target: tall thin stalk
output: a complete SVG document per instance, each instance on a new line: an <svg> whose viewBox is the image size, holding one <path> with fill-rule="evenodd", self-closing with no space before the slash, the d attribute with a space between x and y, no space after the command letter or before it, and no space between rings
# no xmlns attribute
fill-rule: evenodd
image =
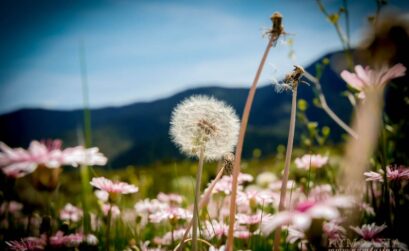
<svg viewBox="0 0 409 251"><path fill-rule="evenodd" d="M199 203L199 211L207 204L210 198L210 196L215 186L222 176L225 169L225 166L222 166L217 175L210 185L206 192L202 197L202 198ZM175 248L174 250L178 250L179 251L183 250L184 245L185 241L187 238L193 223L193 219L192 219L187 226L183 237L182 238L180 242Z"/></svg>
<svg viewBox="0 0 409 251"><path fill-rule="evenodd" d="M317 94L322 108L334 122L335 122L351 136L355 139L359 138L358 137L358 134L350 127L337 116L335 112L328 106L326 99L321 87L320 81L309 73L305 71L304 76L313 83L318 93Z"/></svg>
<svg viewBox="0 0 409 251"><path fill-rule="evenodd" d="M339 18L339 13L335 14L330 14L326 9L322 2L322 0L316 0L317 3L321 11L329 21L333 24L339 38L342 44L348 64L348 66L352 71L353 65L353 57L351 49L350 41L349 36L349 13L348 9L347 0L343 0L343 6L345 14L346 35L345 33L344 33L338 20ZM337 17L333 16L337 14Z"/></svg>
<svg viewBox="0 0 409 251"><path fill-rule="evenodd" d="M106 232L106 250L109 251L110 249L110 233L111 227L112 211L112 204L111 204L109 209L107 217Z"/></svg>
<svg viewBox="0 0 409 251"><path fill-rule="evenodd" d="M270 38L262 58L254 79L248 95L242 117L237 146L236 145L235 160L233 170L232 188L230 204L229 223L229 227L226 248L227 251L231 251L233 250L235 214L236 214L236 200L237 194L238 178L240 171L240 167L243 144L248 121L251 108L256 90L257 84L269 52L274 43L278 40L279 36L284 32L281 24L282 22L282 18L281 14L275 12L271 18L273 23L273 27L270 33Z"/></svg>
<svg viewBox="0 0 409 251"><path fill-rule="evenodd" d="M292 151L293 147L296 116L297 96L298 82L299 78L293 80L292 85L292 102L290 120L288 139L286 153L284 172L282 180L281 190L280 192L279 211L284 210L284 206L287 188L287 184L289 175L289 170L291 162ZM274 250L280 250L281 228L277 228L275 231L274 244ZM296 67L294 74L297 69L302 69Z"/></svg>
<svg viewBox="0 0 409 251"><path fill-rule="evenodd" d="M198 203L200 194L200 189L202 176L204 159L204 149L203 146L200 150L199 157L199 162L196 176L195 195L194 201L193 220L192 243L192 251L197 251L198 245L198 233L199 213L199 207Z"/></svg>
<svg viewBox="0 0 409 251"><path fill-rule="evenodd" d="M354 130L360 135L359 140L350 139L347 143L345 148L346 150L344 158L341 164L341 169L345 172L342 178L342 183L345 189L348 189L349 194L360 194L362 191L362 185L364 181L364 177L362 174L367 168L370 163L370 159L378 143L379 132L381 127L381 121L383 101L383 92L378 90L374 91L369 91L365 93L366 96L365 101L359 104L354 115L353 124Z"/></svg>
<svg viewBox="0 0 409 251"><path fill-rule="evenodd" d="M89 93L88 88L87 73L85 53L83 42L81 40L80 45L79 52L81 71L81 77L83 96L83 103L84 107L83 111L84 123L84 127L85 147L88 148L91 146L91 116L89 106ZM90 230L90 221L89 208L88 203L89 199L88 197L92 190L89 181L89 171L88 166L84 165L80 167L80 172L82 188L82 205L84 213L83 219L83 223L84 233L88 233Z"/></svg>

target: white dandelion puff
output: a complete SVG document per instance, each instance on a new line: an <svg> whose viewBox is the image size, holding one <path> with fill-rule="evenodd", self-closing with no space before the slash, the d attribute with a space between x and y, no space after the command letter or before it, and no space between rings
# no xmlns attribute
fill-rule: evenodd
<svg viewBox="0 0 409 251"><path fill-rule="evenodd" d="M220 159L226 152L231 152L237 143L239 127L239 120L233 108L227 105L223 102L211 97L199 95L190 97L181 102L173 111L171 117L170 136L174 142L184 154L193 157L198 156L201 149L204 151L204 156L206 160L213 160Z"/></svg>

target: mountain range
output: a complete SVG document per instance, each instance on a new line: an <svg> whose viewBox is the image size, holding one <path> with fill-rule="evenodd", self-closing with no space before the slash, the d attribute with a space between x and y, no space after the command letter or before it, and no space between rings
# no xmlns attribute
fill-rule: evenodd
<svg viewBox="0 0 409 251"><path fill-rule="evenodd" d="M165 161L183 158L169 138L169 122L172 109L185 98L197 94L210 95L222 100L231 105L237 112L241 116L248 93L248 88L228 88L213 86L199 88L189 89L171 96L150 102L139 102L120 107L110 107L91 110L92 130L92 145L97 146L109 159L108 166L112 168L153 163L157 161ZM13 147L21 146L26 147L32 139L50 139L59 138L63 140L65 146L74 146L81 142L83 121L83 110L62 111L30 108L19 110L0 116L0 140ZM276 93L272 84L267 84L257 89L250 116L243 152L244 158L251 156L253 149L259 148L264 156L275 152L277 145L286 143L291 103L291 93ZM316 73L316 65L325 58L329 59L330 64L323 70L321 80L323 90L331 107L342 119L348 122L351 114L351 106L346 98L340 95L346 88L345 83L339 77L339 64L342 53L329 53L308 66L306 70L312 74ZM310 104L306 114L310 120L317 121L320 126L326 125L331 128L331 138L332 142L338 142L343 131L329 118L323 110L312 105L315 96L313 87L306 84L300 84L298 94L299 99L304 99ZM296 131L297 139L302 129L298 126Z"/></svg>

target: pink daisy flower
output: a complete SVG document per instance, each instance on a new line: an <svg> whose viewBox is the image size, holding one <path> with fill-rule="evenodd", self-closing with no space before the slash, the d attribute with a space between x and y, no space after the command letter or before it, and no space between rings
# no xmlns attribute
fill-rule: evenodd
<svg viewBox="0 0 409 251"><path fill-rule="evenodd" d="M43 239L35 237L29 237L22 239L19 241L6 241L6 244L10 250L17 251L33 251L44 250L45 248L46 243Z"/></svg>
<svg viewBox="0 0 409 251"><path fill-rule="evenodd" d="M84 235L80 233L78 233L67 235L63 235L65 234L61 231L58 231L55 235L51 236L49 242L50 240L50 245L54 247L78 247L84 240Z"/></svg>
<svg viewBox="0 0 409 251"><path fill-rule="evenodd" d="M163 221L168 221L172 223L176 223L180 220L186 220L192 218L192 214L187 210L182 208L174 207L170 207L152 214L149 216L149 220L153 223L159 223Z"/></svg>
<svg viewBox="0 0 409 251"><path fill-rule="evenodd" d="M296 204L295 207L289 210L280 212L273 215L269 215L263 216L263 221L261 226L261 230L264 235L268 235L278 227L285 225L291 225L300 230L305 231L309 228L313 219L318 219L333 220L341 217L338 208L348 208L354 206L354 199L349 196L337 196L327 197L322 196L315 198L310 198Z"/></svg>
<svg viewBox="0 0 409 251"><path fill-rule="evenodd" d="M234 229L234 236L235 238L245 240L250 238L252 234L249 230L245 227L240 226L240 227Z"/></svg>
<svg viewBox="0 0 409 251"><path fill-rule="evenodd" d="M304 155L300 158L296 158L295 161L297 168L302 169L309 170L309 168L314 169L320 168L326 164L328 163L328 156L322 156L318 154L314 155L306 154L307 155Z"/></svg>
<svg viewBox="0 0 409 251"><path fill-rule="evenodd" d="M338 240L342 239L346 236L346 232L345 228L339 225L338 222L337 220L333 221L327 222L323 224L323 229L324 233L330 241L331 240Z"/></svg>
<svg viewBox="0 0 409 251"><path fill-rule="evenodd" d="M409 168L402 165L398 166L397 165L393 166L392 167L391 165L386 167L387 174L386 175L389 181L409 180ZM367 176L366 181L376 181L383 182L383 173L371 171L369 172L365 172L363 176Z"/></svg>
<svg viewBox="0 0 409 251"><path fill-rule="evenodd" d="M257 214L250 215L246 214L237 214L236 217L237 223L243 225L255 225L260 223L262 219L262 217L261 213L257 213Z"/></svg>
<svg viewBox="0 0 409 251"><path fill-rule="evenodd" d="M401 64L396 64L390 68L385 66L378 70L374 70L368 67L363 68L360 64L355 66L355 74L345 70L341 72L341 77L353 88L359 91L358 97L364 100L365 96L365 90L372 88L383 88L392 79L404 76L406 71L406 67Z"/></svg>
<svg viewBox="0 0 409 251"><path fill-rule="evenodd" d="M24 205L20 203L15 201L10 201L8 202L3 202L0 207L0 214L4 214L6 212L14 214L18 213L22 210L23 206Z"/></svg>
<svg viewBox="0 0 409 251"><path fill-rule="evenodd" d="M259 205L260 206L265 206L272 203L274 201L272 192L270 191L260 190L262 191L256 190L250 190L243 192L239 191L236 204L240 205L253 206Z"/></svg>
<svg viewBox="0 0 409 251"><path fill-rule="evenodd" d="M99 151L98 148L94 148L86 149L81 146L61 150L61 140L55 140L53 141L48 141L44 142L34 141L31 142L28 149L16 148L12 149L2 142L0 142L0 167L7 176L15 178L20 178L35 171L39 165L49 168L58 168L64 165L70 165L76 167L80 165L105 165L107 160Z"/></svg>
<svg viewBox="0 0 409 251"><path fill-rule="evenodd" d="M381 173L376 172L372 171L368 172L364 172L364 176L366 177L366 181L376 181L383 182L383 178Z"/></svg>
<svg viewBox="0 0 409 251"><path fill-rule="evenodd" d="M183 201L183 197L180 195L172 193L170 194L166 194L161 192L161 193L158 194L157 197L158 200L164 203L167 203L171 205L178 205L182 203Z"/></svg>
<svg viewBox="0 0 409 251"><path fill-rule="evenodd" d="M162 211L170 207L169 206L169 205L165 203L160 202L160 201L155 199L151 200L147 199L145 199L136 203L134 206L136 212L138 216L143 216L155 213L159 211Z"/></svg>
<svg viewBox="0 0 409 251"><path fill-rule="evenodd" d="M60 212L60 219L64 221L68 221L77 222L82 218L83 213L82 209L76 207L69 203L64 206L64 207Z"/></svg>
<svg viewBox="0 0 409 251"><path fill-rule="evenodd" d="M94 177L91 181L90 184L95 187L99 189L107 192L111 194L129 194L138 192L138 188L134 185L123 182L120 182L112 181L104 177L97 177L99 178Z"/></svg>
<svg viewBox="0 0 409 251"><path fill-rule="evenodd" d="M224 222L220 222L216 220L210 220L212 221L207 221L205 222L203 232L202 232L204 236L207 240L210 240L214 238L221 239L224 237L226 237L228 232L228 224L227 226Z"/></svg>
<svg viewBox="0 0 409 251"><path fill-rule="evenodd" d="M112 218L117 218L120 214L121 212L118 206L106 203L101 205L102 213L103 211L104 216L108 216L110 210L111 210L111 214Z"/></svg>
<svg viewBox="0 0 409 251"><path fill-rule="evenodd" d="M365 240L371 240L375 239L376 236L386 228L388 227L384 224L380 226L375 225L375 223L371 223L373 224L367 224L363 225L360 227L357 226L353 227L351 226L350 228L356 232L358 234Z"/></svg>

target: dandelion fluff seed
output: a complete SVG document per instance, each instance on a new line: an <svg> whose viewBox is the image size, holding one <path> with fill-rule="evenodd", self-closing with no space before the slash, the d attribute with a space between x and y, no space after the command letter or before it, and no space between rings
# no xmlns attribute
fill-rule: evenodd
<svg viewBox="0 0 409 251"><path fill-rule="evenodd" d="M191 157L197 157L202 147L204 148L204 156L206 160L216 160L222 158L225 153L232 152L238 140L239 124L239 120L233 108L218 100L212 97L200 95L189 97L176 106L171 115L170 130L170 135L174 143L177 145L181 152Z"/></svg>

